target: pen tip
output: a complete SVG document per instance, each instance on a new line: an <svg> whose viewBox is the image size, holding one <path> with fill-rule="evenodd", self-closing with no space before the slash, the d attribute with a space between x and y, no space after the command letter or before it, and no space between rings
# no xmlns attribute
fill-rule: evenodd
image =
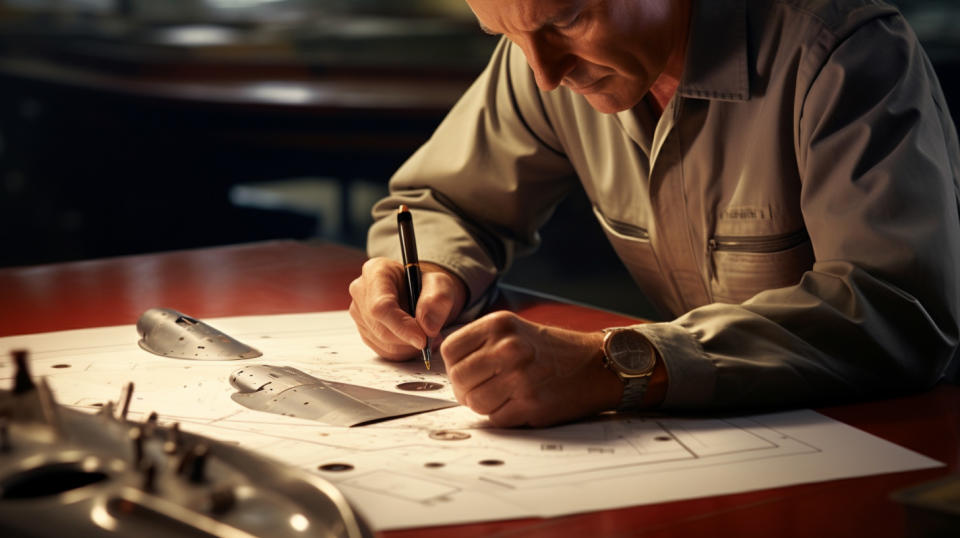
<svg viewBox="0 0 960 538"><path fill-rule="evenodd" d="M398 209L398 213L408 212L409 210L408 206L405 204L401 204Z"/></svg>

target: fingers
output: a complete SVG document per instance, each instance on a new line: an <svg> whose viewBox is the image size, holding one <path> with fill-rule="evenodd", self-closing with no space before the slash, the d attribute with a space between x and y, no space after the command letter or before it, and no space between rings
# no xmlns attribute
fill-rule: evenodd
<svg viewBox="0 0 960 538"><path fill-rule="evenodd" d="M404 360L413 356L417 351L404 342L383 338L374 335L383 333L382 327L376 331L368 327L362 315L359 314L359 308L356 302L352 302L350 306L349 312L355 323L362 341L381 357L392 360Z"/></svg>
<svg viewBox="0 0 960 538"><path fill-rule="evenodd" d="M441 353L455 395L460 402L481 414L488 414L501 407L512 398L517 398L530 388L529 369L537 352L528 340L524 338L526 322L512 314L505 312L498 312L484 317L462 328L448 337L441 347Z"/></svg>
<svg viewBox="0 0 960 538"><path fill-rule="evenodd" d="M518 344L513 337L521 336L521 330L529 323L511 313L504 311L498 311L484 316L465 326L449 336L441 347L441 351L447 364L448 368L468 356L488 343L492 345L504 345L509 346ZM503 343L509 338L509 342ZM520 349L512 351L520 352Z"/></svg>
<svg viewBox="0 0 960 538"><path fill-rule="evenodd" d="M467 294L466 286L460 278L454 275L444 268L424 261L421 265L422 273L422 290L417 306L416 318L424 332L431 337L436 337L446 324L454 320L461 312L465 303Z"/></svg>
<svg viewBox="0 0 960 538"><path fill-rule="evenodd" d="M361 306L370 327L374 332L374 336L383 341L388 342L398 338L413 348L420 349L425 345L426 336L416 322L402 306L400 297L403 290L403 270L399 263L381 259L373 259L364 264L362 273L364 300Z"/></svg>
<svg viewBox="0 0 960 538"><path fill-rule="evenodd" d="M431 337L437 336L449 318L454 307L453 280L446 274L434 271L423 272L421 293L417 305L416 318L423 331Z"/></svg>
<svg viewBox="0 0 960 538"><path fill-rule="evenodd" d="M440 348L451 384L458 401L480 414L486 414L494 425L501 427L525 425L540 427L581 417L615 407L623 384L614 373L604 367L599 355L602 333L582 333L535 324L508 312L497 312L481 318L450 335Z"/></svg>
<svg viewBox="0 0 960 538"><path fill-rule="evenodd" d="M361 275L350 284L349 289L352 299L349 312L356 325L362 340L377 353L386 358L397 359L413 357L426 343L426 336L417 323L403 308L401 302L403 271L401 265L397 262L381 258L373 258L363 265Z"/></svg>
<svg viewBox="0 0 960 538"><path fill-rule="evenodd" d="M424 273L422 291L417 304L417 318L410 317L405 308L407 303L403 268L399 262L383 258L372 258L363 265L361 275L350 284L349 289L352 298L350 313L365 344L383 357L390 359L403 359L412 357L427 344L427 337L436 337L447 321L457 316L466 298L466 287L456 276L437 266L429 266Z"/></svg>

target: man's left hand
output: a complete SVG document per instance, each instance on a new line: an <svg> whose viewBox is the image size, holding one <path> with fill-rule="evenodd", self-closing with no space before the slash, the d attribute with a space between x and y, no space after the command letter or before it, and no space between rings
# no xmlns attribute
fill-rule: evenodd
<svg viewBox="0 0 960 538"><path fill-rule="evenodd" d="M486 414L495 426L506 427L525 425L540 427L572 420L615 408L622 397L623 384L615 373L603 366L600 353L603 336L601 332L577 332L538 324L525 320L510 312L502 311L489 314L469 324L447 337L440 349L457 400L478 413Z"/></svg>

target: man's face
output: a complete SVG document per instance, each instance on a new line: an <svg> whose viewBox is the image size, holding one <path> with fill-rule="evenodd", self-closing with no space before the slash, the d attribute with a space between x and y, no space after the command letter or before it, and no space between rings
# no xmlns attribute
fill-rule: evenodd
<svg viewBox="0 0 960 538"><path fill-rule="evenodd" d="M582 95L599 112L612 113L631 108L639 102L658 78L666 71L678 79L682 65L682 52L685 44L689 0L466 0L485 31L504 35L521 48L540 88L548 92L561 84Z"/></svg>

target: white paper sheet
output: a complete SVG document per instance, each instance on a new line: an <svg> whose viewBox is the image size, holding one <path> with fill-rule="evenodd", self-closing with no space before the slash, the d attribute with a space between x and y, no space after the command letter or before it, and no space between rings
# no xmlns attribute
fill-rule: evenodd
<svg viewBox="0 0 960 538"><path fill-rule="evenodd" d="M136 387L129 417L138 420L155 410L163 423L179 421L183 429L241 445L320 476L339 486L375 529L382 530L536 516L545 517L859 476L936 467L940 463L809 410L752 416L703 419L606 415L585 422L545 429L494 430L482 417L461 406L355 428L336 427L247 409L230 399L229 374L244 364L269 364L295 367L316 377L400 392L395 385L411 381L431 381L443 384L442 390L416 394L454 399L442 370L426 371L419 360L397 363L381 360L362 344L346 311L321 313L240 317L203 320L227 334L264 352L262 357L244 361L192 361L159 357L139 349L134 325L0 338L0 354L8 358L10 349L29 349L33 376L47 376L59 403L94 412L98 403L117 399L125 382L133 381ZM0 386L10 387L14 369L8 360L0 360Z"/></svg>

